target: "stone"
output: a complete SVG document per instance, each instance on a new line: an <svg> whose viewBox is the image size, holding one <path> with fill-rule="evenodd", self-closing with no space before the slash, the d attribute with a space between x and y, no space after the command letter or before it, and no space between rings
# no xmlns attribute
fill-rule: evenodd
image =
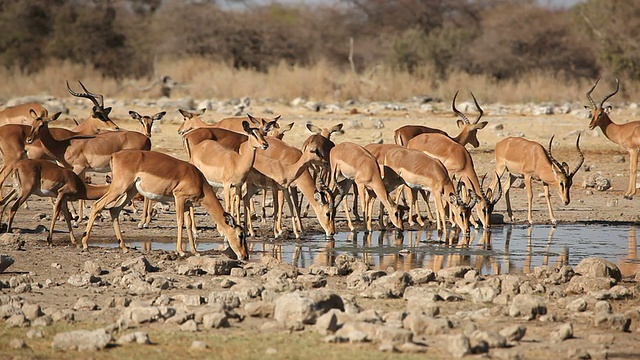
<svg viewBox="0 0 640 360"><path fill-rule="evenodd" d="M522 325L511 325L513 326L506 327L499 331L499 334L503 336L507 339L508 342L517 342L521 340L525 335L526 333L526 327Z"/></svg>
<svg viewBox="0 0 640 360"><path fill-rule="evenodd" d="M412 331L415 336L428 335L437 335L444 334L454 327L452 322L446 318L436 318L416 313L410 313L403 319L403 327Z"/></svg>
<svg viewBox="0 0 640 360"><path fill-rule="evenodd" d="M587 303L585 299L581 298L577 298L571 302L566 306L567 310L574 312L581 312L585 311L587 307Z"/></svg>
<svg viewBox="0 0 640 360"><path fill-rule="evenodd" d="M190 306L200 306L203 302L202 296L198 295L179 294L175 296L174 297L175 300L183 302L185 305Z"/></svg>
<svg viewBox="0 0 640 360"><path fill-rule="evenodd" d="M393 274L381 277L373 281L369 287L361 294L364 297L379 299L392 298L400 298L404 293L405 289L409 286L413 285L411 278L406 272L400 271L393 272Z"/></svg>
<svg viewBox="0 0 640 360"><path fill-rule="evenodd" d="M41 305L35 304L24 304L22 307L22 311L25 316L28 320L32 321L41 316L44 315L40 306Z"/></svg>
<svg viewBox="0 0 640 360"><path fill-rule="evenodd" d="M74 304L73 309L75 310L79 310L90 311L97 310L100 308L99 307L96 303L89 299L85 297L82 297L78 299L78 301Z"/></svg>
<svg viewBox="0 0 640 360"><path fill-rule="evenodd" d="M12 338L9 343L9 347L13 349L19 349L26 348L27 346L24 340L15 338Z"/></svg>
<svg viewBox="0 0 640 360"><path fill-rule="evenodd" d="M14 290L15 293L20 294L31 292L32 288L31 284L26 283L22 283L15 287Z"/></svg>
<svg viewBox="0 0 640 360"><path fill-rule="evenodd" d="M38 329L31 329L26 334L29 339L34 339L43 338L44 336L44 334L42 330Z"/></svg>
<svg viewBox="0 0 640 360"><path fill-rule="evenodd" d="M369 270L365 271L356 271L347 276L346 281L348 289L357 290L363 290L367 288L371 283L379 278L386 276L388 274L384 271L376 270Z"/></svg>
<svg viewBox="0 0 640 360"><path fill-rule="evenodd" d="M368 271L368 266L361 260L351 255L347 254L339 254L336 258L334 263L338 270L338 274L343 276L348 275L354 272Z"/></svg>
<svg viewBox="0 0 640 360"><path fill-rule="evenodd" d="M210 275L230 275L232 268L242 267L240 261L229 258L225 256L221 257L203 256L192 256L187 259L187 264L194 268L200 269L204 271Z"/></svg>
<svg viewBox="0 0 640 360"><path fill-rule="evenodd" d="M124 261L121 265L123 271L135 270L137 273L144 274L148 272L154 272L159 270L149 262L145 256L140 256Z"/></svg>
<svg viewBox="0 0 640 360"><path fill-rule="evenodd" d="M237 267L238 268L232 268L230 271L230 276L233 277L245 277L247 276L247 272L245 269Z"/></svg>
<svg viewBox="0 0 640 360"><path fill-rule="evenodd" d="M497 332L493 331L484 331L476 330L471 333L470 339L476 342L485 342L489 348L503 348L507 346L507 338L503 335Z"/></svg>
<svg viewBox="0 0 640 360"><path fill-rule="evenodd" d="M625 332L629 331L629 328L631 323L631 319L628 315L618 314L596 313L594 319L594 323L597 327L619 331Z"/></svg>
<svg viewBox="0 0 640 360"><path fill-rule="evenodd" d="M180 330L182 331L189 332L195 332L199 331L198 324L192 319L185 322L180 326Z"/></svg>
<svg viewBox="0 0 640 360"><path fill-rule="evenodd" d="M334 312L328 312L318 317L314 326L314 330L321 335L327 335L335 333L338 329L338 318Z"/></svg>
<svg viewBox="0 0 640 360"><path fill-rule="evenodd" d="M10 255L6 254L0 254L0 274L2 273L10 266L15 262L13 258Z"/></svg>
<svg viewBox="0 0 640 360"><path fill-rule="evenodd" d="M550 334L550 341L556 343L561 342L567 339L569 339L573 337L573 327L571 323L566 323L561 325L555 330Z"/></svg>
<svg viewBox="0 0 640 360"><path fill-rule="evenodd" d="M52 344L53 348L59 350L74 350L83 351L104 349L112 340L112 336L103 329L98 329L93 331L83 330L79 330L55 334Z"/></svg>
<svg viewBox="0 0 640 360"><path fill-rule="evenodd" d="M122 319L129 323L134 324L134 325L147 323L154 322L162 318L159 307L154 307L150 306L148 307L130 307L125 309L123 314Z"/></svg>
<svg viewBox="0 0 640 360"><path fill-rule="evenodd" d="M415 268L408 272L411 278L414 285L420 285L435 281L436 275L431 269L421 268Z"/></svg>
<svg viewBox="0 0 640 360"><path fill-rule="evenodd" d="M134 332L126 334L120 337L116 342L117 344L121 345L131 343L135 343L143 345L147 344L151 344L151 342L147 333L142 331L136 331L138 332Z"/></svg>
<svg viewBox="0 0 640 360"><path fill-rule="evenodd" d="M194 341L193 341L190 347L191 349L198 350L204 350L208 349L208 346L204 341L196 340Z"/></svg>
<svg viewBox="0 0 640 360"><path fill-rule="evenodd" d="M407 302L407 313L415 313L422 314L433 317L438 315L440 312L440 308L432 301L428 299L424 299L419 297L411 297Z"/></svg>
<svg viewBox="0 0 640 360"><path fill-rule="evenodd" d="M88 273L95 276L99 276L101 275L103 271L100 265L96 263L97 262L91 260L87 260L86 262L85 260L84 266L83 268L85 273Z"/></svg>
<svg viewBox="0 0 640 360"><path fill-rule="evenodd" d="M241 305L241 301L239 297L235 293L228 291L212 291L209 295L207 299L207 303L210 304L218 303L224 305L228 309L233 309L237 308Z"/></svg>
<svg viewBox="0 0 640 360"><path fill-rule="evenodd" d="M274 315L274 319L286 324L286 323L299 322L305 324L314 324L318 315L315 310L316 306L315 302L311 299L302 295L300 292L295 292L282 295L275 302Z"/></svg>
<svg viewBox="0 0 640 360"><path fill-rule="evenodd" d="M608 290L615 284L615 280L612 278L597 278L582 276L574 276L569 282L567 287L565 291L568 294L589 294L594 293L600 291L604 291Z"/></svg>
<svg viewBox="0 0 640 360"><path fill-rule="evenodd" d="M381 326L376 329L375 335L375 339L389 343L398 344L402 344L414 341L413 340L413 332L409 330L394 327L390 326Z"/></svg>
<svg viewBox="0 0 640 360"><path fill-rule="evenodd" d="M253 302L246 303L244 308L245 312L248 316L255 317L264 318L273 317L275 309L275 304L271 302L261 301Z"/></svg>
<svg viewBox="0 0 640 360"><path fill-rule="evenodd" d="M509 315L512 317L522 317L528 320L535 319L537 316L546 314L547 310L546 304L543 298L535 295L531 295L518 294L514 298L509 309Z"/></svg>
<svg viewBox="0 0 640 360"><path fill-rule="evenodd" d="M470 341L468 337L462 334L453 335L449 336L448 340L447 345L448 350L454 358L461 358L466 355L471 354L471 345Z"/></svg>
<svg viewBox="0 0 640 360"><path fill-rule="evenodd" d="M224 328L229 327L229 323L228 318L224 312L217 313L212 313L204 315L202 323L204 328L208 329L213 328L217 329L220 328Z"/></svg>
<svg viewBox="0 0 640 360"><path fill-rule="evenodd" d="M463 278L468 271L473 270L473 268L469 266L452 266L454 267L450 267L439 270L437 274L438 276L439 277L447 279L459 278Z"/></svg>
<svg viewBox="0 0 640 360"><path fill-rule="evenodd" d="M29 321L25 316L24 314L20 313L13 315L8 318L5 323L5 326L9 328L18 327L25 327L29 326L30 322Z"/></svg>
<svg viewBox="0 0 640 360"><path fill-rule="evenodd" d="M472 290L469 293L471 300L475 303L491 303L495 299L499 292L498 290L490 286L485 286L483 287L479 287Z"/></svg>
<svg viewBox="0 0 640 360"><path fill-rule="evenodd" d="M618 267L614 263L598 258L584 258L575 268L575 272L581 274L582 276L596 278L613 278L618 283L621 279L621 273Z"/></svg>

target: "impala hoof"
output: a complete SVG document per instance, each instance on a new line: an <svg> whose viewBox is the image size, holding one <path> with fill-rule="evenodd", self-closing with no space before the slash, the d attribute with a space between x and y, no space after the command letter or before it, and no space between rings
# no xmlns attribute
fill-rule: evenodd
<svg viewBox="0 0 640 360"><path fill-rule="evenodd" d="M633 199L633 195L624 195L624 199L631 200Z"/></svg>

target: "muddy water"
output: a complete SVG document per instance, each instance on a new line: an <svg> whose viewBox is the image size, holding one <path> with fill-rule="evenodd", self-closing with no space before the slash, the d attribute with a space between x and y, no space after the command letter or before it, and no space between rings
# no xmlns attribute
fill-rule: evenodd
<svg viewBox="0 0 640 360"><path fill-rule="evenodd" d="M392 268L406 270L419 267L435 270L456 265L471 265L484 274L494 274L531 272L535 266L565 264L574 266L587 257L598 257L606 259L618 265L624 274L630 275L640 268L640 260L637 255L636 231L638 227L633 225L581 224L564 224L556 227L541 225L531 227L524 225L508 225L494 227L491 232L480 231L471 234L468 239L460 238L452 245L441 241L435 231L428 230L406 231L401 235L395 232L377 231L368 234L363 232L345 232L336 234L332 240L326 240L323 235L306 237L300 240L256 241L250 243L251 255L254 260L266 254L276 257L287 263L302 267L313 265L332 265L337 255L347 253L357 257L368 263L372 268L381 269ZM171 237L161 241L132 241L131 246L141 249L151 249L175 250L175 245ZM221 248L221 242L198 242L198 250L203 251ZM105 246L116 246L111 242L94 245Z"/></svg>

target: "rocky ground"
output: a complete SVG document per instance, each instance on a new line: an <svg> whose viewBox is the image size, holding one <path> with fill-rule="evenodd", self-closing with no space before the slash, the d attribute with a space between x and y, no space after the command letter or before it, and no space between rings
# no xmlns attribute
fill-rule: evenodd
<svg viewBox="0 0 640 360"><path fill-rule="evenodd" d="M87 253L70 246L63 225L58 225L53 248L44 242L50 208L48 200L32 199L29 210L20 210L15 222L19 232L0 237L0 252L16 261L0 277L0 358L131 358L135 357L172 358L187 355L198 358L358 358L383 357L422 358L481 357L502 358L639 358L640 287L634 270L626 270L623 276L616 265L597 259L584 259L578 266L538 267L532 272L487 276L468 266L402 271L369 268L362 260L343 253L331 264L297 268L268 256L253 255L246 264L228 258L218 251L181 258L171 252L131 250L127 253L95 244ZM558 159L574 164L577 159L574 143L578 132L585 130L581 144L586 157L585 166L577 175L569 207L555 206L560 222L596 221L634 223L638 221L638 202L621 198L628 182L628 157L597 131L586 131L587 120L577 103L559 106L526 105L516 108L496 105L486 106L488 127L480 133L481 147L471 150L479 174L492 170L493 145L505 136L525 136L544 143L555 133ZM346 133L335 139L363 144L375 141L392 142L393 129L408 123L428 124L455 133L454 119L447 110L449 104L430 103L317 105L304 102L284 105L267 101L256 101L246 110L258 115L283 114L282 123L297 123L285 139L298 147L308 135L303 125L308 122L327 127L343 121ZM119 103L113 112L123 118L130 107L142 113L156 113L160 107L171 111L153 134L154 149L185 158L176 131L180 119L175 108L151 102ZM137 230L135 221L125 221L123 227L126 240L165 240L175 237L174 213L161 213L149 230ZM515 188L512 197L517 223L525 220L525 191ZM213 103L209 120L214 120L238 110L238 104ZM109 221L103 221L92 231L96 241L114 238ZM544 198L534 197L534 221L548 222ZM201 236L221 241L204 215L197 223L206 225ZM611 114L620 121L633 115L633 105ZM311 217L303 220L308 232L320 232L316 221ZM68 104L73 117L81 117L85 111L76 102ZM270 236L269 222L258 229L259 237ZM135 123L121 120L125 127L136 129ZM495 212L503 213L505 206L501 200ZM337 228L347 229L341 217ZM543 190L536 184L536 195Z"/></svg>

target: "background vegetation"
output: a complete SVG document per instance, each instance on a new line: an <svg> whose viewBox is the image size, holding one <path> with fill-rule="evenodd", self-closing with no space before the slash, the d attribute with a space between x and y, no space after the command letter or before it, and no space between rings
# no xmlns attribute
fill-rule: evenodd
<svg viewBox="0 0 640 360"><path fill-rule="evenodd" d="M620 99L635 97L640 76L640 2L620 0L589 0L569 8L552 8L531 0L344 0L332 3L317 2L310 5L292 5L273 3L258 5L246 1L168 0L0 0L0 74L4 83L0 88L0 99L22 94L45 93L60 95L65 94L64 81L79 78L110 96L140 96L140 89L166 74L185 86L182 92L195 97L263 96L288 99L299 96L328 100L364 99L375 100L403 100L412 95L426 94L449 97L457 88L468 89L481 94L485 101L542 101L583 100L584 92L597 77L620 78L623 88Z"/></svg>

